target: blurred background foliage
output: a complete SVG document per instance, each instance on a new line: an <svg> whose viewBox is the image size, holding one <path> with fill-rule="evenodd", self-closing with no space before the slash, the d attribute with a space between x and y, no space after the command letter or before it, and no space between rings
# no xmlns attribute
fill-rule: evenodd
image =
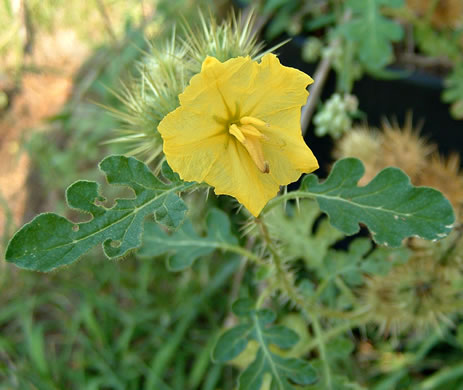
<svg viewBox="0 0 463 390"><path fill-rule="evenodd" d="M232 300L259 289L254 280L266 279L265 270L244 274L244 266L238 257L216 253L182 273L167 272L164 259L135 259L134 254L119 262L108 262L97 249L76 264L53 274L36 274L19 270L2 262L0 273L0 389L77 389L232 390L240 368L251 361L245 353L230 365L214 364L210 359L215 341L225 325L235 324L229 313ZM80 1L48 0L1 0L0 9L0 67L0 138L1 232L3 248L18 226L44 210L65 214L64 189L78 178L100 181L101 175L95 168L102 156L124 151L119 144L105 143L122 124L101 106L123 109L123 103L112 93L134 77L137 65L151 48L145 37L156 44L170 37L172 27L184 18L194 25L198 21L198 8L208 9L220 19L229 9L229 2L200 0L102 0ZM310 299L316 286L309 280L328 280L319 297L324 305L336 310L349 306L352 299L376 310L368 323L328 317L324 325L332 326L328 348L336 388L417 389L463 389L463 349L462 300L463 278L461 229L437 246L414 240L402 252L392 255L370 247L362 237L347 245L337 231L320 219L317 211L303 204L300 209L276 210L270 225L299 281ZM411 120L401 126L386 121L381 130L354 126L354 120L364 117L352 92L355 82L365 74L384 79L400 77L388 64L401 65L401 71L425 70L445 80L444 101L450 103L453 117L463 118L463 7L461 1L312 0L308 1L267 0L258 2L242 1L239 6L255 4L267 41L296 37L303 60L314 63L328 59L336 75L335 91L314 116L315 134L340 139L333 151L336 158L354 155L365 162L368 180L385 165L401 166L416 184L436 186L447 195L460 217L463 186L459 156L434 155L436 146L421 139ZM314 342L303 319L283 297L269 296L280 306L279 321L297 332L302 340L289 353L311 356ZM190 218L198 232L204 232L202 194L195 194L187 201L193 206ZM377 22L366 23L365 3ZM379 45L362 39L378 32ZM360 262L360 258L371 268L360 270ZM306 389L324 388L324 382ZM218 204L231 209L221 198Z"/></svg>

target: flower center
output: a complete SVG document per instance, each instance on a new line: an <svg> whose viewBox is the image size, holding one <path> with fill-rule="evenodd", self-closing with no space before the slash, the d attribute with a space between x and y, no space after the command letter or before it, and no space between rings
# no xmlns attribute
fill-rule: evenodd
<svg viewBox="0 0 463 390"><path fill-rule="evenodd" d="M230 125L229 129L229 133L233 135L246 149L258 169L263 173L270 173L269 163L265 160L262 148L261 141L266 138L263 133L256 128L261 127L268 126L268 124L259 119L247 116L243 116L239 121L237 125L236 123Z"/></svg>

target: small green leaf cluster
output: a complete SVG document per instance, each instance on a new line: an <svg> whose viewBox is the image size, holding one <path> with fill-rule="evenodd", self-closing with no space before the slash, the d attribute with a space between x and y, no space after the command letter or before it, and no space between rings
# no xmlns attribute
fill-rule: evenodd
<svg viewBox="0 0 463 390"><path fill-rule="evenodd" d="M413 20L414 30L414 34L418 46L422 52L431 57L435 57L437 62L441 62L445 66L451 68L444 81L445 89L442 95L442 100L447 103L451 104L450 109L451 115L456 119L463 119L463 59L461 43L463 35L461 29L454 29L435 30L429 20L419 20Z"/></svg>
<svg viewBox="0 0 463 390"><path fill-rule="evenodd" d="M315 134L320 137L324 136L329 134L332 138L337 139L352 128L352 116L357 111L358 105L357 98L353 95L346 94L342 96L336 92L324 103L323 108L318 111L314 118L315 130Z"/></svg>
<svg viewBox="0 0 463 390"><path fill-rule="evenodd" d="M385 0L347 0L345 7L351 10L352 16L350 20L339 26L339 33L348 41L355 42L359 60L366 69L378 70L390 63L393 59L393 52L392 43L400 41L403 36L403 31L399 24L387 18L382 15L381 8L385 6L390 7L399 7L403 5L403 0L397 0L393 1Z"/></svg>
<svg viewBox="0 0 463 390"><path fill-rule="evenodd" d="M451 104L451 112L453 116L457 119L463 119L463 62L458 66L456 66L451 74L447 78L445 81L446 89L443 93L442 98L446 102Z"/></svg>
<svg viewBox="0 0 463 390"><path fill-rule="evenodd" d="M256 310L251 299L241 299L233 304L232 311L245 322L228 330L220 336L213 351L212 358L218 362L226 362L236 357L244 351L250 340L257 341L258 347L254 360L240 376L238 390L261 390L266 373L271 376L270 388L277 390L295 390L293 384L304 385L309 385L317 382L317 375L313 367L306 361L296 358L286 358L272 351L271 344L285 350L297 344L298 336L294 331L280 325L270 325L275 319L275 314L269 309Z"/></svg>
<svg viewBox="0 0 463 390"><path fill-rule="evenodd" d="M142 258L159 256L164 254L169 255L168 260L168 266L171 271L179 271L190 267L198 259L209 255L217 249L229 250L234 246L238 245L238 241L231 231L230 221L225 213L217 209L211 209L207 217L207 235L204 237L199 236L194 229L191 221L188 218L179 229L170 235L157 224L153 222L147 222L145 226L145 237L144 244L138 254Z"/></svg>

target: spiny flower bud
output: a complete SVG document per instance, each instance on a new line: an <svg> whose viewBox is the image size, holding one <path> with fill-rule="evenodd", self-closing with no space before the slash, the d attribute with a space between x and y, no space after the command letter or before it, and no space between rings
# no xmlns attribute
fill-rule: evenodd
<svg viewBox="0 0 463 390"><path fill-rule="evenodd" d="M201 71L201 67L206 57L210 56L224 62L232 58L249 56L252 60L257 60L278 47L278 45L262 53L263 44L258 42L253 25L255 18L252 12L248 17L242 19L233 14L219 25L211 14L206 17L200 13L200 28L196 29L186 23L183 27L184 37L180 37L174 32L169 40L159 47L151 46L150 51L141 62L138 67L138 75L127 85L123 85L120 91L114 93L125 106L121 111L108 108L122 123L122 127L119 131L119 136L108 142L125 144L127 148L127 155L141 156L148 162L155 161L159 163L163 159L162 148L162 140L157 129L159 124L166 115L180 106L178 97L185 89L192 77Z"/></svg>
<svg viewBox="0 0 463 390"><path fill-rule="evenodd" d="M305 61L310 62L314 62L318 60L320 56L322 51L323 45L321 40L315 37L309 37L305 42L302 49L302 57Z"/></svg>
<svg viewBox="0 0 463 390"><path fill-rule="evenodd" d="M323 136L329 134L331 137L336 139L340 137L349 130L351 129L352 125L351 115L357 110L358 102L356 97L352 95L347 95L342 96L336 92L325 104L322 109L318 112L314 118L314 123L316 127L315 134L319 136Z"/></svg>

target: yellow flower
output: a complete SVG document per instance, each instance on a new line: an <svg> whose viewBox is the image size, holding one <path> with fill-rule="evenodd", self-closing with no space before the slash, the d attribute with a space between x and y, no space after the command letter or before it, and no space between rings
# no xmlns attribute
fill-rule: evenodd
<svg viewBox="0 0 463 390"><path fill-rule="evenodd" d="M256 217L267 202L277 194L280 186L296 181L302 173L309 173L318 168L317 160L302 138L300 124L301 106L305 104L308 94L305 87L314 81L301 71L281 65L275 54L266 54L258 64L249 57L234 58L222 63L213 57L207 57L203 62L201 72L192 78L189 85L179 97L180 107L167 115L161 122L158 129L163 139L163 151L170 166L185 181L205 182L215 188L215 193L232 195Z"/></svg>

